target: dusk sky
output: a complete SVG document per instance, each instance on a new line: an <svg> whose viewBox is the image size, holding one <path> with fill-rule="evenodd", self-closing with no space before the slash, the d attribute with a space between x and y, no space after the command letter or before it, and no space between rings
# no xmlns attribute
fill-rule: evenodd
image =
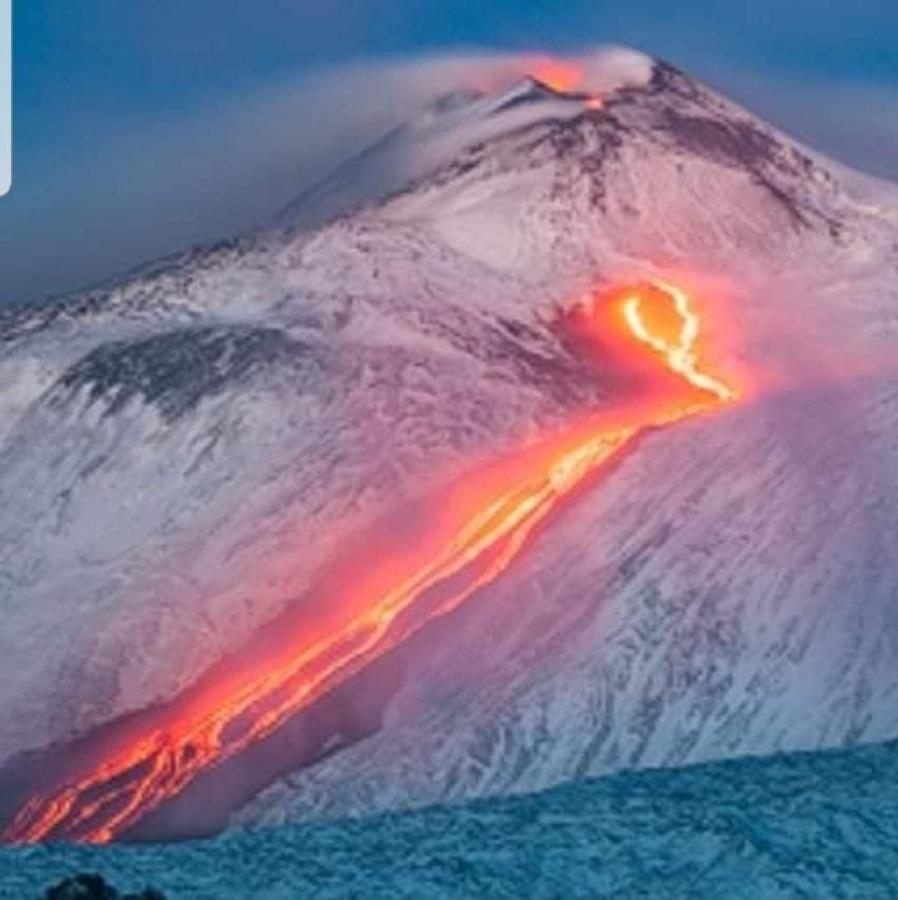
<svg viewBox="0 0 898 900"><path fill-rule="evenodd" d="M403 98L414 106L415 91L389 105L376 78L359 77L369 63L379 72L385 61L457 50L574 52L599 43L624 43L663 57L714 85L821 150L868 172L898 179L898 4L884 0L847 3L761 1L731 4L701 0L693 3L509 0L354 0L315 4L299 0L86 0L19 0L14 9L14 161L12 193L0 201L0 264L4 272L0 304L77 287L189 242L213 239L266 218L335 161L403 114ZM353 64L356 73L342 92L333 73L323 93L319 73Z"/></svg>

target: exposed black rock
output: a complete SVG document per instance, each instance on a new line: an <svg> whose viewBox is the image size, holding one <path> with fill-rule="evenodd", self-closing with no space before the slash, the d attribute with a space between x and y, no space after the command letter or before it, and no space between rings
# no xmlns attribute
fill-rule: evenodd
<svg viewBox="0 0 898 900"><path fill-rule="evenodd" d="M190 411L204 397L217 393L236 380L281 361L298 362L308 358L308 346L295 340L280 330L270 328L224 326L183 329L161 333L136 341L116 341L101 345L68 369L60 378L52 397L58 403L84 387L88 388L91 401L106 401L106 415L113 415L139 393L148 404L156 404L164 417L171 421Z"/></svg>
<svg viewBox="0 0 898 900"><path fill-rule="evenodd" d="M165 894L153 888L148 887L140 891L123 894L118 891L100 875L96 873L82 873L75 876L65 878L55 885L48 888L44 895L45 900L165 900Z"/></svg>

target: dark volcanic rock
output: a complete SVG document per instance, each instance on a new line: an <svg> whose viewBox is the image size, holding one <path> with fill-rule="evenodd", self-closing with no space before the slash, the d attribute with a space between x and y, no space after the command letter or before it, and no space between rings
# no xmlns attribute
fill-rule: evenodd
<svg viewBox="0 0 898 900"><path fill-rule="evenodd" d="M100 875L95 873L84 873L66 878L48 889L45 893L45 900L165 900L165 895L159 891L152 888L148 888L136 893L121 894Z"/></svg>

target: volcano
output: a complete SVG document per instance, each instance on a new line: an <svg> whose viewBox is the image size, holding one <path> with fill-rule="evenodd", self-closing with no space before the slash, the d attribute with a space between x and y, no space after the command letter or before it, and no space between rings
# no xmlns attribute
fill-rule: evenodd
<svg viewBox="0 0 898 900"><path fill-rule="evenodd" d="M898 684L898 398L894 386L898 250L898 191L818 156L664 62L645 60L644 75L595 91L528 78L497 93L465 92L427 110L286 207L271 226L215 247L192 250L85 293L3 314L0 365L0 568L4 626L0 642L0 808L10 841L64 837L107 841L157 810L155 773L188 804L152 834L180 836L198 769L212 777L235 746L234 761L287 725L302 732L319 709L315 752L291 758L289 741L262 778L236 791L215 828L372 812L542 788L583 775L896 738ZM328 643L306 704L258 707L253 686L298 663L293 634ZM170 756L153 755L202 696L216 714L214 730L194 731ZM382 611L378 598L404 597L373 645L344 615ZM97 824L98 785L113 785L107 818ZM552 457L535 483L519 466ZM475 552L441 556L473 533ZM240 696L239 716L222 714Z"/></svg>

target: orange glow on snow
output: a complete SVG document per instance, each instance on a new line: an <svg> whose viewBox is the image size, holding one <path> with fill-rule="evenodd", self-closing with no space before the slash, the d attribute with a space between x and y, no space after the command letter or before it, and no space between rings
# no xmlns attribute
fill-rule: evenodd
<svg viewBox="0 0 898 900"><path fill-rule="evenodd" d="M225 761L275 730L323 694L433 620L459 606L511 565L535 530L554 510L644 427L665 424L733 400L736 393L721 380L701 368L698 351L699 320L689 296L674 285L658 282L615 293L598 305L598 325L619 333L632 350L649 354L657 368L675 381L678 389L599 414L564 434L463 476L427 507L430 514L416 539L384 540L365 555L343 561L339 570L351 573L332 584L320 611L278 628L274 638L210 672L177 700L152 715L137 730L124 728L92 750L91 759L32 797L17 813L2 835L8 843L58 839L106 843L190 784L201 771Z"/></svg>

